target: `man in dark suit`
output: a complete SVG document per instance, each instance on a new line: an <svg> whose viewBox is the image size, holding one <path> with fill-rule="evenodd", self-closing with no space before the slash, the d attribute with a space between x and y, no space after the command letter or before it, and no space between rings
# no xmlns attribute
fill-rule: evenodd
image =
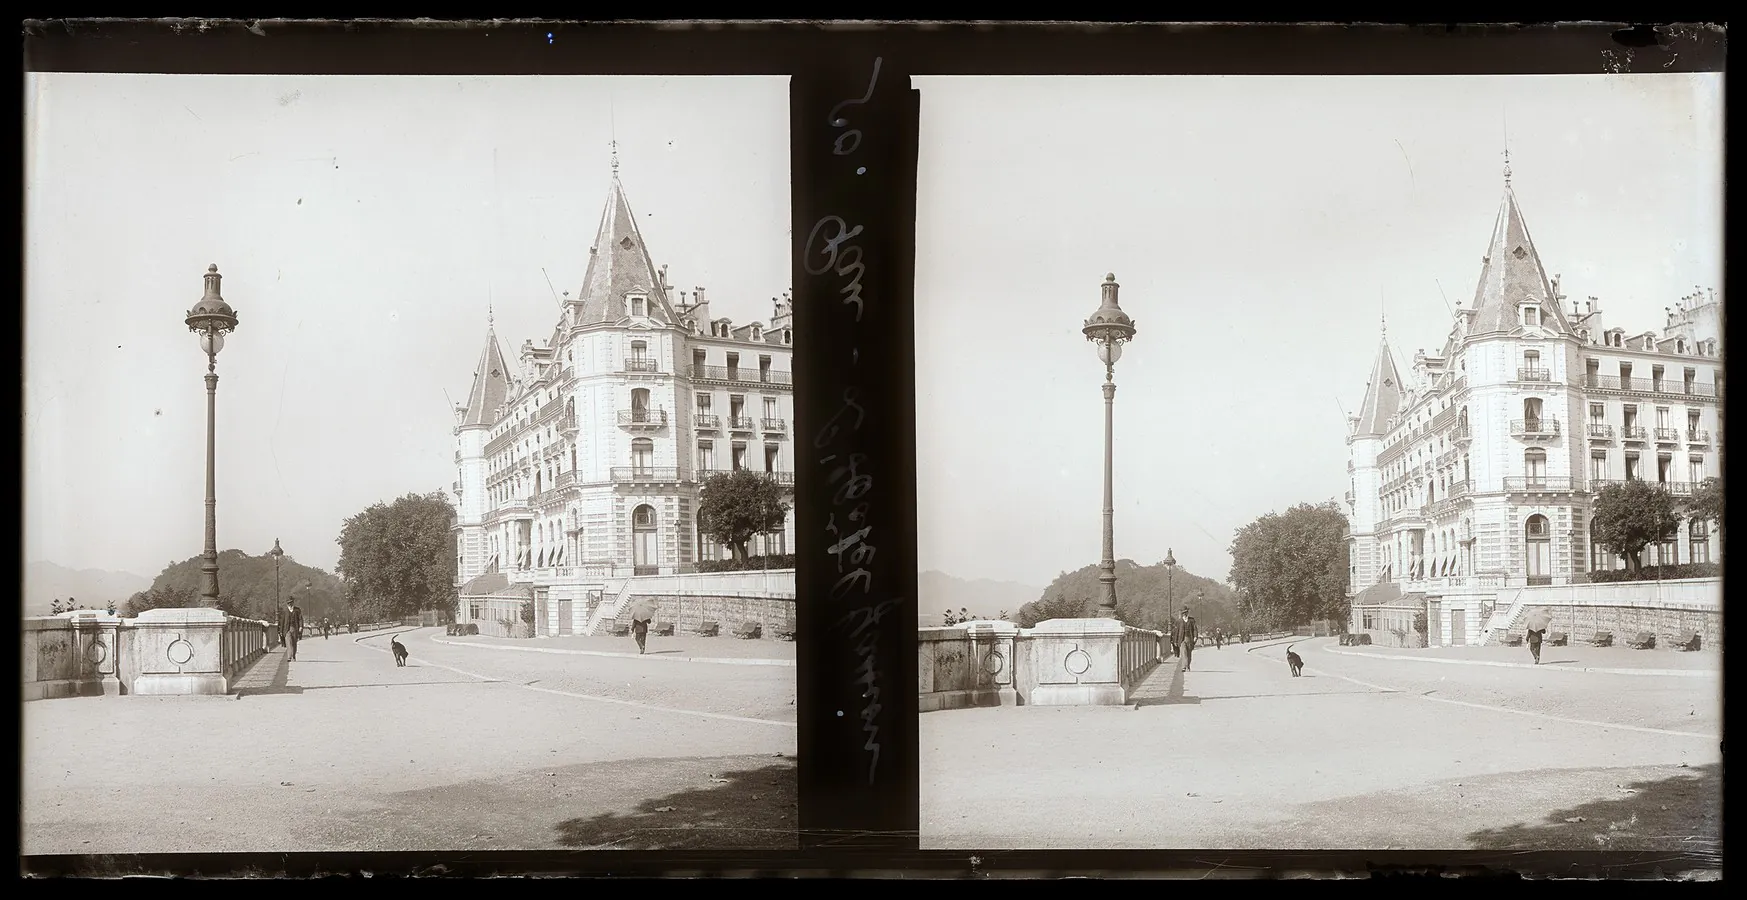
<svg viewBox="0 0 1747 900"><path fill-rule="evenodd" d="M289 656L291 660L296 660L298 644L304 624L303 611L297 606L295 597L288 602L285 620L286 634L288 639Z"/></svg>
<svg viewBox="0 0 1747 900"><path fill-rule="evenodd" d="M1192 666L1192 656L1197 637L1196 619L1190 615L1189 606L1182 607L1179 628L1181 645L1184 662L1183 668L1185 672L1190 671Z"/></svg>

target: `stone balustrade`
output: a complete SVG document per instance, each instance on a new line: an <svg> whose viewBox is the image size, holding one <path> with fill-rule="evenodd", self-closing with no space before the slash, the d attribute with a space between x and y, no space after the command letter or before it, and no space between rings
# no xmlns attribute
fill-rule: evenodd
<svg viewBox="0 0 1747 900"><path fill-rule="evenodd" d="M150 609L133 618L83 611L23 620L23 700L79 696L228 694L230 683L267 649L278 644L278 629L274 623L229 616L219 610L202 608Z"/></svg>
<svg viewBox="0 0 1747 900"><path fill-rule="evenodd" d="M954 626L918 628L919 710L924 712L978 706L1036 705L1123 705L1132 691L1164 658L1165 635L1159 632L1130 627L1109 619L1052 619L1027 630L1006 621L975 621Z"/></svg>

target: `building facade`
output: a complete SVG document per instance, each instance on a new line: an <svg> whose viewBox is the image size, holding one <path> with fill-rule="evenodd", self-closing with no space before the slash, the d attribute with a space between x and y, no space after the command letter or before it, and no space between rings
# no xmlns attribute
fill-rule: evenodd
<svg viewBox="0 0 1747 900"><path fill-rule="evenodd" d="M770 320L741 325L711 315L704 288L676 291L645 245L615 167L581 289L562 298L553 331L540 343L525 339L514 358L505 354L491 322L466 404L457 407L454 434L458 515L454 530L462 622L492 619L536 599L536 633L583 632L594 609L626 576L691 573L703 561L729 558L729 549L699 532L696 515L701 487L710 474L743 468L762 473L792 492L794 480L791 301L775 297ZM793 551L793 511L782 530L755 538L748 552L771 559Z"/></svg>
<svg viewBox="0 0 1747 900"><path fill-rule="evenodd" d="M1558 275L1548 276L1531 238L1506 170L1503 199L1472 303L1457 310L1447 341L1436 355L1418 351L1404 374L1384 332L1361 409L1349 419L1349 580L1356 608L1368 597L1427 600L1450 616L1430 629L1444 645L1470 643L1490 603L1463 603L1464 594L1490 601L1501 587L1582 583L1591 571L1623 567L1623 561L1590 540L1593 493L1612 480L1658 481L1679 497L1721 470L1721 298L1700 290L1671 307L1661 332L1634 332L1604 323L1596 297L1567 306ZM1716 561L1717 541L1705 522L1684 523L1676 540L1646 549L1645 565Z"/></svg>

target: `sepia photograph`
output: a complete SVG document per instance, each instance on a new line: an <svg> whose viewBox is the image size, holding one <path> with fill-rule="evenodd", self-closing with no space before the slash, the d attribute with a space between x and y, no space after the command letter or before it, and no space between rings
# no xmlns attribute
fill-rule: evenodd
<svg viewBox="0 0 1747 900"><path fill-rule="evenodd" d="M548 850L795 849L796 835L795 471L792 296L788 77L206 76L29 73L25 85L22 850L23 854Z"/></svg>
<svg viewBox="0 0 1747 900"><path fill-rule="evenodd" d="M1721 852L1723 76L1621 73L1613 76L923 77L916 233L916 386L920 829L922 849L1215 849Z"/></svg>

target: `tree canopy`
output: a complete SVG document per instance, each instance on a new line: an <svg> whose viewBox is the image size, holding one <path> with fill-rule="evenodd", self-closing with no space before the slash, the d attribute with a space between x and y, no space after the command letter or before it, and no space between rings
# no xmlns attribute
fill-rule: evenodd
<svg viewBox="0 0 1747 900"><path fill-rule="evenodd" d="M1153 630L1169 630L1176 609L1189 605L1201 628L1220 626L1235 629L1237 621L1235 596L1227 586L1176 567L1174 571L1161 563L1143 567L1129 559L1117 560L1117 618L1127 624ZM1051 618L1072 618L1096 615L1101 570L1095 563L1071 573L1063 572L1045 589L1039 600L1024 605L1015 613L1014 620L1024 628Z"/></svg>
<svg viewBox="0 0 1747 900"><path fill-rule="evenodd" d="M456 603L456 568L455 539L451 531L457 513L441 491L427 494L408 494L388 504L378 503L345 520L337 540L342 552L336 570L345 577L345 597L363 617L400 617L431 608L453 615Z"/></svg>
<svg viewBox="0 0 1747 900"><path fill-rule="evenodd" d="M747 559L747 543L757 534L782 530L789 507L783 487L767 474L746 470L711 475L701 488L697 515L699 531L730 547L736 561Z"/></svg>
<svg viewBox="0 0 1747 900"><path fill-rule="evenodd" d="M219 608L231 615L267 621L277 621L278 607L283 601L295 598L304 609L306 619L317 621L324 616L336 618L344 615L343 588L339 579L319 568L301 565L288 555L281 559L276 589L273 557L268 553L253 556L232 548L219 554ZM167 566L147 590L134 594L125 605L125 614L132 616L151 608L182 608L198 606L203 557L196 556Z"/></svg>
<svg viewBox="0 0 1747 900"><path fill-rule="evenodd" d="M1679 505L1669 491L1657 484L1635 479L1606 485L1597 493L1593 508L1592 540L1626 559L1628 570L1636 574L1641 568L1641 552L1649 544L1674 538L1679 534ZM1721 514L1720 486L1715 504Z"/></svg>
<svg viewBox="0 0 1747 900"><path fill-rule="evenodd" d="M1282 513L1265 515L1238 529L1230 549L1233 562L1229 580L1243 598L1239 608L1257 625L1293 626L1321 619L1346 621L1348 580L1346 522L1337 503L1299 504Z"/></svg>
<svg viewBox="0 0 1747 900"><path fill-rule="evenodd" d="M1690 518L1703 520L1715 524L1720 534L1723 526L1723 489L1720 477L1714 476L1705 479L1695 487L1691 496L1685 503L1685 511Z"/></svg>

